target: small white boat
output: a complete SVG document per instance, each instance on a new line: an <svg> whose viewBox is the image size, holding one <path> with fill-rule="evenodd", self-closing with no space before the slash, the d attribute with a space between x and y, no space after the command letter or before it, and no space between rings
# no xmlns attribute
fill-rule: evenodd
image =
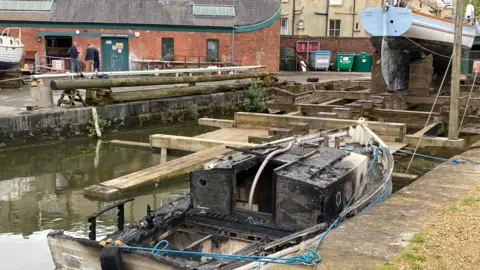
<svg viewBox="0 0 480 270"><path fill-rule="evenodd" d="M7 28L0 34L0 70L8 69L15 65L19 63L23 54L24 46L21 41L21 28ZM12 29L18 29L18 37L11 36L10 34Z"/></svg>
<svg viewBox="0 0 480 270"><path fill-rule="evenodd" d="M390 0L388 4L379 7L366 9L361 12L361 23L369 36L372 44L378 53L382 55L382 73L387 85L392 92L408 88L409 74L409 64L429 55L433 53L434 61L434 72L438 75L443 74L446 70L453 48L455 28L455 21L445 17L435 16L416 9L412 7L404 7L396 5L396 1ZM462 30L462 51L468 51L473 44L476 34L475 26L465 23ZM422 0L421 2L437 8L441 11L443 2L435 5L436 1L428 1Z"/></svg>

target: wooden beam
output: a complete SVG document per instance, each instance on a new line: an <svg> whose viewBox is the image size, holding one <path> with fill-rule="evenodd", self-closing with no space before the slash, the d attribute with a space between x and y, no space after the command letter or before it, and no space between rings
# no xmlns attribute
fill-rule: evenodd
<svg viewBox="0 0 480 270"><path fill-rule="evenodd" d="M430 113L422 111L397 110L386 109L374 109L370 110L367 110L364 112L364 116L371 118L376 121L382 121L402 123L406 123L408 127L417 128L423 128ZM430 122L434 122L436 120L440 120L441 114L437 113L432 113L432 117L430 117Z"/></svg>
<svg viewBox="0 0 480 270"><path fill-rule="evenodd" d="M269 103L265 103L266 108L278 110L286 112L295 112L299 110L299 106L295 104L281 104Z"/></svg>
<svg viewBox="0 0 480 270"><path fill-rule="evenodd" d="M219 140L213 139L193 137L178 136L161 134L150 135L150 144L152 148L161 148L181 150L185 151L194 152L202 151L216 146L223 145L238 147L252 147L257 145L244 142L239 142Z"/></svg>
<svg viewBox="0 0 480 270"><path fill-rule="evenodd" d="M465 143L464 139L461 139L451 140L445 137L424 137L413 135L406 135L404 139L406 140L404 141L410 145L415 146L416 146L421 137L421 140L418 148L434 147L458 149L463 149Z"/></svg>
<svg viewBox="0 0 480 270"><path fill-rule="evenodd" d="M152 185L156 182L163 181L179 175L184 174L220 156L234 152L234 150L226 149L224 145L222 145L211 148L166 162L149 168L92 186L88 187L84 189L84 195L91 198L112 199L120 197L124 192L144 186Z"/></svg>
<svg viewBox="0 0 480 270"><path fill-rule="evenodd" d="M319 104L320 105L343 105L347 103L347 101L343 98L336 98Z"/></svg>
<svg viewBox="0 0 480 270"><path fill-rule="evenodd" d="M291 123L309 123L311 129L322 130L341 128L356 124L357 120L335 119L310 117L262 114L255 113L237 112L235 115L235 123L238 128L268 129L278 127L285 127ZM397 141L401 142L406 132L406 124L393 123L375 122L368 122L369 127L379 136L386 141Z"/></svg>
<svg viewBox="0 0 480 270"><path fill-rule="evenodd" d="M106 88L119 87L142 86L176 84L219 81L253 78L262 78L274 74L263 72L253 72L251 73L244 73L224 75L206 76L195 76L173 77L153 77L112 79L92 80L52 80L50 84L53 90L83 89L94 88Z"/></svg>
<svg viewBox="0 0 480 270"><path fill-rule="evenodd" d="M240 90L249 88L252 84L264 85L263 81L258 81L254 82L242 83L235 84L213 85L192 86L186 87L161 88L157 89L132 91L114 92L112 94L112 99L114 103L133 101L146 100L166 98L173 97L186 96L211 93L224 92L235 90Z"/></svg>
<svg viewBox="0 0 480 270"><path fill-rule="evenodd" d="M301 104L300 109L305 116L311 116L315 115L320 112L326 112L330 113L332 112L334 108L339 108L343 106L339 105L332 105L312 104L305 104L307 105L302 105Z"/></svg>
<svg viewBox="0 0 480 270"><path fill-rule="evenodd" d="M405 96L404 96L405 102L410 104L411 105L429 104L433 104L435 100L435 96L429 97ZM436 104L442 104L449 103L450 101L450 96L439 96ZM470 101L469 105L472 106L480 106L480 99L478 98L472 98ZM468 98L468 96L464 96L459 98L459 105L464 106L465 106Z"/></svg>
<svg viewBox="0 0 480 270"><path fill-rule="evenodd" d="M135 142L131 141L115 140L111 140L110 143L111 144L115 146L119 146L124 147L137 149L146 150L151 150L150 145L149 143Z"/></svg>
<svg viewBox="0 0 480 270"><path fill-rule="evenodd" d="M215 127L224 128L233 128L234 126L234 121L232 120L221 119L205 118L201 118L199 119L198 120L198 124L201 125L211 126Z"/></svg>
<svg viewBox="0 0 480 270"><path fill-rule="evenodd" d="M366 90L360 91L341 91L321 90L317 90L316 89L315 94L321 96L325 96L333 98L354 99L367 99L370 94L371 94L370 91L364 91Z"/></svg>

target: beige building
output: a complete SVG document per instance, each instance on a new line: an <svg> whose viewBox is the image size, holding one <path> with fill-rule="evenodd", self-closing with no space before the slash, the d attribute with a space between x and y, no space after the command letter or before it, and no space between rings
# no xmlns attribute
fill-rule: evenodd
<svg viewBox="0 0 480 270"><path fill-rule="evenodd" d="M344 37L363 37L367 35L360 24L360 12L364 9L381 5L382 0L282 0L281 35L298 35L321 36ZM443 15L452 13L452 6L456 0L444 0L448 7L442 13ZM421 9L421 3L417 0L407 0L408 4Z"/></svg>

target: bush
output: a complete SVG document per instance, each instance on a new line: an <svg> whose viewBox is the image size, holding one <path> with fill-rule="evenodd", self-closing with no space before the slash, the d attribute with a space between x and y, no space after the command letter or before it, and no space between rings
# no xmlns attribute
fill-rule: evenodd
<svg viewBox="0 0 480 270"><path fill-rule="evenodd" d="M247 95L244 101L244 107L246 111L251 112L263 112L265 109L265 89L261 86L255 84L251 86L250 86L248 90L247 91Z"/></svg>
<svg viewBox="0 0 480 270"><path fill-rule="evenodd" d="M199 113L196 105L192 105L187 108L186 112L188 119L195 122L197 121L199 117Z"/></svg>

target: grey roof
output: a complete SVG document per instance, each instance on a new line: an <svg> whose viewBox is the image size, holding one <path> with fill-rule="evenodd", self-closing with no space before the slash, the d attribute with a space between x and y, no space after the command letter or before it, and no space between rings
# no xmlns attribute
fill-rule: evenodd
<svg viewBox="0 0 480 270"><path fill-rule="evenodd" d="M91 23L124 24L165 25L188 26L201 26L224 27L252 25L266 20L274 16L281 7L281 0L55 0L52 12L26 12L0 11L0 21L18 21L41 22L74 23ZM235 7L236 17L193 16L193 4L234 5Z"/></svg>

